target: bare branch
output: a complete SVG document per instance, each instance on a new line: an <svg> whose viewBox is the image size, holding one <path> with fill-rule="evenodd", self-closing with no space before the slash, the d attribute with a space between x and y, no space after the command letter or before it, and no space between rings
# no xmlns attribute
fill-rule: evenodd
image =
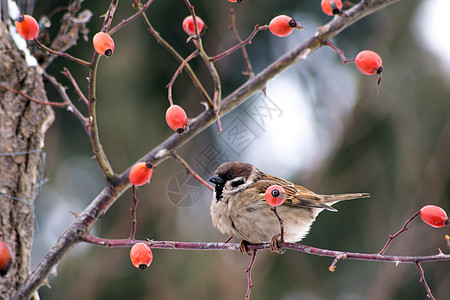
<svg viewBox="0 0 450 300"><path fill-rule="evenodd" d="M194 171L192 169L186 161L180 156L175 152L172 152L171 156L176 160L180 162L184 167L187 173L188 173L192 176L209 189L213 191L213 187L210 185Z"/></svg>
<svg viewBox="0 0 450 300"><path fill-rule="evenodd" d="M191 39L197 48L200 56L204 62L213 80L214 86L214 93L212 102L212 106L218 129L220 132L222 131L219 112L220 108L220 104L222 99L222 93L221 82L219 74L214 64L214 62L207 54L203 47L202 40L198 28L197 24L197 20L194 8L190 3L189 0L185 0L185 2L188 7L193 18L195 30L195 34Z"/></svg>
<svg viewBox="0 0 450 300"><path fill-rule="evenodd" d="M131 210L130 208L132 219L132 224L131 231L129 239L131 240L135 238L136 226L137 222L136 215L136 211L138 200L136 194L136 186L132 185L132 196L133 204Z"/></svg>
<svg viewBox="0 0 450 300"><path fill-rule="evenodd" d="M336 258L339 260L345 259L365 261L372 261L387 262L396 264L403 263L415 264L419 262L446 261L450 261L450 254L445 254L439 253L434 255L422 256L393 256L365 253L351 252L323 249L295 243L284 242L279 245L284 248L313 255ZM211 242L190 242L168 241L156 241L152 240L150 247L158 249L200 250L224 250L239 251L239 243ZM82 236L81 240L88 243L106 247L131 247L137 243L146 241L123 239L104 239L87 234ZM264 244L247 244L248 250L270 250L270 243Z"/></svg>
<svg viewBox="0 0 450 300"><path fill-rule="evenodd" d="M419 261L415 262L415 263L418 268L420 273L420 277L419 281L424 285L427 295L427 297L431 299L431 300L435 300L434 296L433 296L430 288L427 283L424 275L424 271Z"/></svg>
<svg viewBox="0 0 450 300"><path fill-rule="evenodd" d="M22 92L9 87L0 83L0 87L7 90L20 95L32 102L42 105L48 105L50 106L64 108L68 106L68 103L66 102L60 103L62 102L56 102L42 101L34 98Z"/></svg>
<svg viewBox="0 0 450 300"><path fill-rule="evenodd" d="M109 34L112 35L117 31L122 28L129 23L134 20L145 12L150 5L153 1L154 0L150 0L144 5L140 5L139 11L130 17L122 21L109 31Z"/></svg>
<svg viewBox="0 0 450 300"><path fill-rule="evenodd" d="M88 68L90 68L90 63L80 59L72 56L64 52L61 52L54 50L51 49L41 43L36 39L34 39L34 40L38 47L39 47L43 49L51 54L63 57L82 65Z"/></svg>
<svg viewBox="0 0 450 300"><path fill-rule="evenodd" d="M244 47L245 45L250 44L253 37L260 31L269 29L268 25L261 26L257 25L256 25L254 29L248 37L243 41L229 49L220 54L213 57L210 57L210 60L215 61L219 60L224 57L239 49Z"/></svg>
<svg viewBox="0 0 450 300"><path fill-rule="evenodd" d="M393 235L389 235L389 238L384 247L380 250L378 254L383 255L389 246L393 239L394 239L402 233L407 230L408 230L407 226L408 226L410 222L414 219L420 214L420 209L418 212L414 214L411 218L407 220L403 226L398 232Z"/></svg>
<svg viewBox="0 0 450 300"><path fill-rule="evenodd" d="M250 299L250 293L253 286L254 286L252 282L251 275L252 268L254 264L256 257L257 250L253 250L253 254L249 266L245 271L245 272L247 275L248 286L247 287L247 291L244 299L246 300Z"/></svg>
<svg viewBox="0 0 450 300"><path fill-rule="evenodd" d="M168 98L170 105L173 105L172 90L173 85L176 79L188 62L197 56L199 52L200 51L196 50L187 57L181 64L176 71L171 80L167 86L168 90Z"/></svg>
<svg viewBox="0 0 450 300"><path fill-rule="evenodd" d="M89 105L89 102L86 97L81 90L78 85L76 81L70 72L67 68L64 68L62 72L61 73L68 78L71 82L77 93L86 105Z"/></svg>
<svg viewBox="0 0 450 300"><path fill-rule="evenodd" d="M254 76L254 74L247 51L245 46L243 46L242 49L242 53L244 60L245 63L247 67L247 71L243 73L250 78ZM234 10L232 7L230 10L230 15L231 21L230 28L236 38L239 42L243 42L243 41L237 31L235 23L235 17Z"/></svg>
<svg viewBox="0 0 450 300"><path fill-rule="evenodd" d="M155 38L159 44L160 44L170 53L181 63L185 60L165 39L164 40L161 36L153 27L149 21L145 13L143 15L144 21L149 31ZM213 102L195 73L192 69L189 64L186 64L185 68L194 85L211 108L213 106Z"/></svg>
<svg viewBox="0 0 450 300"><path fill-rule="evenodd" d="M50 82L56 89L63 99L64 101L68 103L68 110L69 110L75 115L82 125L85 131L89 134L88 127L88 121L85 117L75 106L71 101L69 97L66 92L66 88L59 83L56 79L56 78L46 73L44 73L44 78Z"/></svg>

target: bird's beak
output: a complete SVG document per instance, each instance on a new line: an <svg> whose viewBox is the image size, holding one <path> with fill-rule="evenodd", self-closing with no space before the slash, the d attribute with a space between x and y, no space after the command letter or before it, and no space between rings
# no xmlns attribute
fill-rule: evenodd
<svg viewBox="0 0 450 300"><path fill-rule="evenodd" d="M214 176L210 178L209 177L209 181L217 185L223 185L224 183L223 179L222 179L218 176Z"/></svg>

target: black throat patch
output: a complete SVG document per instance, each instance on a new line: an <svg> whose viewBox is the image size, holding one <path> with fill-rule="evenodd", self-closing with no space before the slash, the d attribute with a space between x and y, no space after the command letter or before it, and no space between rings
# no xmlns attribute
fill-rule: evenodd
<svg viewBox="0 0 450 300"><path fill-rule="evenodd" d="M216 196L216 201L220 201L223 196L223 191L224 185L222 185L216 184L215 188Z"/></svg>

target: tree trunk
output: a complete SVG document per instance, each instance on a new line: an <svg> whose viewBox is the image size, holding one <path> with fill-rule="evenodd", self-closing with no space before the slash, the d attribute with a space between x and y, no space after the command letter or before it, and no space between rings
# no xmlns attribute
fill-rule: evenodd
<svg viewBox="0 0 450 300"><path fill-rule="evenodd" d="M53 121L54 115L51 107L34 103L19 95L0 87L0 233L12 250L13 264L5 276L0 277L0 299L9 299L23 282L30 272L30 255L34 229L34 201L43 169L43 154L41 150L44 144L45 133ZM40 67L29 67L26 63L23 54L14 43L5 24L0 22L0 81L3 85L22 92L38 100L47 101L42 78L42 71Z"/></svg>

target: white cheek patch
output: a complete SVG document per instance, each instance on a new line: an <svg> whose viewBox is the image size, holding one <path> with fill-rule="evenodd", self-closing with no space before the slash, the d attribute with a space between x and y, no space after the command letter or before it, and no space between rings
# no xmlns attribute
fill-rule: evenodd
<svg viewBox="0 0 450 300"><path fill-rule="evenodd" d="M242 177L238 177L230 181L227 181L224 188L224 195L230 195L239 192L243 190L247 187L249 183L245 181L246 180Z"/></svg>

